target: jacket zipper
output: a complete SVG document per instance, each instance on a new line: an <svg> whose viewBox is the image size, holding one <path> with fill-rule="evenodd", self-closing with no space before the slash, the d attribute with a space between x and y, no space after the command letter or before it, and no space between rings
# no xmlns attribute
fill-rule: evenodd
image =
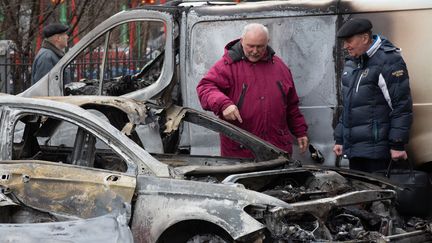
<svg viewBox="0 0 432 243"><path fill-rule="evenodd" d="M287 102L286 95L283 90L283 86L281 82L282 81L277 81L277 83L278 87L282 94L283 99L283 103L286 105Z"/></svg>
<svg viewBox="0 0 432 243"><path fill-rule="evenodd" d="M362 72L357 83L356 88L356 93L358 93L359 86L364 75L363 76L363 72Z"/></svg>
<svg viewBox="0 0 432 243"><path fill-rule="evenodd" d="M248 85L244 83L243 82L241 94L237 103L237 108L240 110L242 106L244 101L244 98Z"/></svg>

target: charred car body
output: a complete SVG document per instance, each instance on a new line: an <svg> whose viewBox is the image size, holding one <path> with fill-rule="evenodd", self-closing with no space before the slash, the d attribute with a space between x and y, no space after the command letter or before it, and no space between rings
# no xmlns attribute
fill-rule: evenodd
<svg viewBox="0 0 432 243"><path fill-rule="evenodd" d="M338 116L339 88L338 76L342 67L343 53L335 37L336 30L347 18L360 16L370 18L374 23L374 31L385 34L403 49L412 80L418 83L412 86L416 113L428 110L428 96L428 85L423 84L430 76L431 69L421 69L421 59L412 48L418 46L428 47L428 33L411 28L430 16L432 5L429 1L380 1L380 5L368 0L323 1L280 1L237 4L205 4L176 2L171 5L140 8L119 13L99 25L74 46L45 77L21 96L46 96L87 94L122 95L143 100L152 100L153 104L128 103L124 98L68 98L61 100L103 113L114 127L77 107L45 100L18 100L14 97L2 97L2 121L1 168L4 199L21 206L5 210L11 216L3 218L2 223L22 223L30 218L32 223L74 217L89 221L104 215L120 215L125 211L136 242L203 241L207 240L248 242L321 241L430 241L430 223L421 219L400 217L395 209L399 207L396 194L402 189L382 179L349 171L317 167L300 167L282 151L233 126L192 109L172 106L172 102L199 109L195 88L197 83L214 62L222 55L223 47L227 42L238 37L242 27L249 22L261 22L269 28L272 48L291 66L304 113L309 124L311 141L324 153L326 165L334 165L335 159L331 153L333 125ZM148 48L134 48L143 52L137 57L147 57L144 63L127 62L112 59L110 54L123 24L139 29L152 29L146 33L158 41L146 43ZM217 132L221 132L250 148L256 156L255 161L208 156L218 154ZM426 147L430 131L421 129L429 116L416 117L411 142L411 156L418 163L432 161L432 157ZM100 62L81 66L96 49L100 51ZM406 38L405 29L410 29L416 38ZM310 158L294 154L306 163ZM137 36L143 41L151 38L147 36ZM128 71L121 67L122 63L128 64ZM130 45L123 53L133 52ZM160 136L160 129L170 134ZM131 141L119 132L129 134ZM119 77L119 68L125 75ZM147 153L140 145L154 154ZM65 87L66 80L72 82ZM25 217L14 217L24 213Z"/></svg>
<svg viewBox="0 0 432 243"><path fill-rule="evenodd" d="M0 168L1 207L2 213L0 229L23 226L23 231L35 232L38 227L60 228L62 224L78 219L91 221L107 215L118 215L117 221L129 223L135 242L202 242L208 240L219 242L276 242L305 241L376 241L401 242L408 240L417 242L431 240L430 223L419 218L406 218L398 215L396 198L399 188L383 179L350 171L310 166L301 166L281 150L230 124L192 109L175 106L163 110L153 104L140 102L118 97L66 97L34 99L11 96L0 96L1 125ZM220 132L238 141L253 151L257 159L249 160L211 156L199 156L176 154L150 154L137 144L145 144L144 139L135 133L140 125L151 126L162 121L163 129L168 135L180 128L183 121ZM14 231L6 233L6 242L19 234ZM114 126L99 117L105 115ZM80 242L69 233L71 242ZM97 115L76 105L95 111ZM70 139L64 140L66 133ZM132 140L122 133L129 134Z"/></svg>
<svg viewBox="0 0 432 243"><path fill-rule="evenodd" d="M427 126L430 119L430 86L428 82L432 74L430 69L424 68L424 63L428 63L426 52L430 51L428 40L432 35L421 27L431 19L432 3L427 0L404 1L384 0L378 2L369 0L326 0L322 1L266 1L235 4L225 3L204 3L175 1L166 6L150 6L121 12L104 21L87 35L66 54L47 76L21 95L28 96L53 96L69 94L86 94L123 95L143 100L153 99L162 106L168 106L171 102L196 109L201 109L194 89L198 82L212 65L222 56L224 45L239 36L244 25L251 22L260 22L269 28L271 38L270 44L276 52L291 68L300 100L301 109L308 123L310 140L325 156L325 165L334 166L336 159L332 151L334 125L339 117L340 89L339 76L342 70L344 56L341 43L335 37L337 29L349 18L360 17L370 18L374 25L373 31L387 37L402 50L410 72L411 88L414 104L414 121L408 150L410 158L418 165L432 161L432 154L427 146L431 142L432 135ZM186 127L181 133L179 146L193 154L206 153L214 156L219 153L217 135L196 127ZM83 66L89 56L95 56L95 50L110 50L120 46L118 34L125 23L131 28L150 31L141 31L134 40L135 46L131 44L124 48L124 53L134 50L135 56L118 60L112 58L112 51L99 51L100 62ZM293 157L305 163L312 162L308 156L298 155L295 148ZM74 83L64 88L65 77ZM120 77L119 69L131 74ZM139 47L137 43L147 43L147 48ZM144 63L136 63L136 59L145 59ZM416 50L420 45L423 51Z"/></svg>

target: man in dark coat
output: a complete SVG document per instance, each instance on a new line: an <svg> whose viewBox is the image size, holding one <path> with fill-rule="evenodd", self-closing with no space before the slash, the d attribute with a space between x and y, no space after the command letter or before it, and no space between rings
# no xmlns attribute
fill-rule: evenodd
<svg viewBox="0 0 432 243"><path fill-rule="evenodd" d="M407 160L405 146L408 142L409 134L412 121L412 101L410 92L408 71L399 49L383 37L371 34L372 24L368 19L351 19L344 24L337 33L337 37L343 39L343 44L349 55L345 62L345 66L342 75L343 111L335 131L335 145L333 150L337 156L342 155L349 160L349 168L369 172L385 169L391 160Z"/></svg>
<svg viewBox="0 0 432 243"><path fill-rule="evenodd" d="M290 70L268 45L269 37L267 28L263 25L253 23L245 27L241 38L226 44L224 55L209 71L196 87L202 107L206 110L210 110L220 117L250 132L282 149L292 153L292 133L297 139L301 152L305 151L308 143L306 122L298 107L299 100L295 88ZM228 138L221 134L221 155L229 157L253 157L252 153Z"/></svg>
<svg viewBox="0 0 432 243"><path fill-rule="evenodd" d="M68 42L68 36L67 31L69 30L68 26L58 23L50 24L43 28L43 32L44 38L41 49L39 51L36 56L32 66L32 75L31 84L34 84L52 69L60 59L64 56L65 52Z"/></svg>

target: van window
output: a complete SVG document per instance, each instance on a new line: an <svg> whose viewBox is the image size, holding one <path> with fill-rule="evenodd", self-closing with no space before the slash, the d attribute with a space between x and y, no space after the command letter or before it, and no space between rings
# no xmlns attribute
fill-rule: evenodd
<svg viewBox="0 0 432 243"><path fill-rule="evenodd" d="M156 82L160 76L163 63L165 40L164 24L160 21L135 21L119 25L108 31L85 48L65 69L64 73L65 81L65 94L68 95L120 95L144 88ZM99 89L99 83L103 79L103 87L101 91Z"/></svg>

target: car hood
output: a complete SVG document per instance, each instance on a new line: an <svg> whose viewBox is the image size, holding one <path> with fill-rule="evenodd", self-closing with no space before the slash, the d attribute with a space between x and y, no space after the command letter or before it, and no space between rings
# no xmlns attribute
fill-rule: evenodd
<svg viewBox="0 0 432 243"><path fill-rule="evenodd" d="M252 204L265 205L281 207L288 209L293 208L288 204L278 199L252 190L245 189L243 185L234 183L227 183L219 184L206 182L159 178L148 176L139 176L137 179L137 189L138 193L147 194L163 194L176 197L192 197L201 200L207 198L231 201L235 201L237 205L241 205L246 206Z"/></svg>

